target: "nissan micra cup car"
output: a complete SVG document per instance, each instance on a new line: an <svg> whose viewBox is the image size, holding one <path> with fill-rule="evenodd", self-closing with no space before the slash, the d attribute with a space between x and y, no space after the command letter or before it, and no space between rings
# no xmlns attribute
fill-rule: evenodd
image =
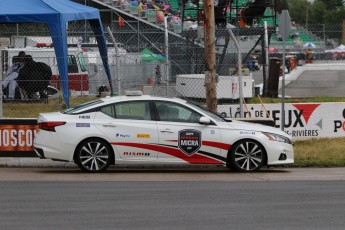
<svg viewBox="0 0 345 230"><path fill-rule="evenodd" d="M149 96L117 96L96 100L79 105L62 112L44 113L40 114L38 119L39 131L34 141L34 149L39 157L68 162L73 161L84 171L91 172L100 172L106 170L111 164L151 164L160 164L164 165L173 164L194 164L223 165L236 171L249 172L258 170L264 166L268 166L292 164L294 160L293 144L289 135L279 129L258 124L236 121L228 121L204 108L181 99Z"/></svg>

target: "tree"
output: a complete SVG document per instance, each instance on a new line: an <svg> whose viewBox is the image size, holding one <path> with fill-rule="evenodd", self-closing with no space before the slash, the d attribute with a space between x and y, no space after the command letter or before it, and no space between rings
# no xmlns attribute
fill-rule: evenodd
<svg viewBox="0 0 345 230"><path fill-rule="evenodd" d="M310 9L311 9L309 20L309 23L316 23L314 24L321 23L325 23L325 19L326 11L327 13L326 7L323 1L317 1L312 4Z"/></svg>
<svg viewBox="0 0 345 230"><path fill-rule="evenodd" d="M331 10L344 6L343 1L344 0L317 0L313 3L319 2L323 2L326 7L327 10Z"/></svg>
<svg viewBox="0 0 345 230"><path fill-rule="evenodd" d="M306 18L307 6L311 5L310 4L307 0L289 0L288 4L289 8L289 12L292 20L293 21L299 24L307 23L306 22Z"/></svg>
<svg viewBox="0 0 345 230"><path fill-rule="evenodd" d="M280 12L281 14L282 10L287 10L289 9L288 4L288 0L276 0L276 9L279 14Z"/></svg>
<svg viewBox="0 0 345 230"><path fill-rule="evenodd" d="M345 8L343 7L339 7L339 8L331 10L328 10L325 15L325 22L328 23L342 23L342 22L345 18Z"/></svg>
<svg viewBox="0 0 345 230"><path fill-rule="evenodd" d="M315 23L319 24L326 23L341 23L345 18L345 8L343 0L316 0L312 3L307 0L288 0L289 10L292 20L299 24Z"/></svg>

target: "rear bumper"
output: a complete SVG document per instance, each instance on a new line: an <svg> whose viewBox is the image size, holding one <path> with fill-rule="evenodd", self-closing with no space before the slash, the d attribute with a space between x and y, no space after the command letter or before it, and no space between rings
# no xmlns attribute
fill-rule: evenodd
<svg viewBox="0 0 345 230"><path fill-rule="evenodd" d="M44 153L43 149L39 148L35 148L34 146L34 150L37 155L40 159L46 159L44 155Z"/></svg>

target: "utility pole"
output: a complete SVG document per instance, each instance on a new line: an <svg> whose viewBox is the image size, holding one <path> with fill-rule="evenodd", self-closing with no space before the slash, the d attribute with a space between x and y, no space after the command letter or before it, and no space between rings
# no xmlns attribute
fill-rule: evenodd
<svg viewBox="0 0 345 230"><path fill-rule="evenodd" d="M217 85L216 78L216 66L215 43L215 23L214 4L214 0L204 0L204 12L205 10L204 19L205 32L204 35L205 46L206 68L205 73L206 101L206 105L209 110L216 112L217 110L217 100L216 83Z"/></svg>

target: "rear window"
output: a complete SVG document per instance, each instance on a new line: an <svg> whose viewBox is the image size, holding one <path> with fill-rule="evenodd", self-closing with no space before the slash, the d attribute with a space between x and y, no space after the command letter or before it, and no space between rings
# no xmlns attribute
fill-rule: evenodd
<svg viewBox="0 0 345 230"><path fill-rule="evenodd" d="M63 112L65 114L74 114L80 112L80 111L88 108L89 107L91 107L95 105L103 103L103 101L101 100L96 100L94 101L87 102L73 107L72 107L68 109Z"/></svg>
<svg viewBox="0 0 345 230"><path fill-rule="evenodd" d="M100 111L109 116L118 119L140 120L151 120L151 118L149 102L145 101L133 101L129 102L124 102L108 105L102 107Z"/></svg>

